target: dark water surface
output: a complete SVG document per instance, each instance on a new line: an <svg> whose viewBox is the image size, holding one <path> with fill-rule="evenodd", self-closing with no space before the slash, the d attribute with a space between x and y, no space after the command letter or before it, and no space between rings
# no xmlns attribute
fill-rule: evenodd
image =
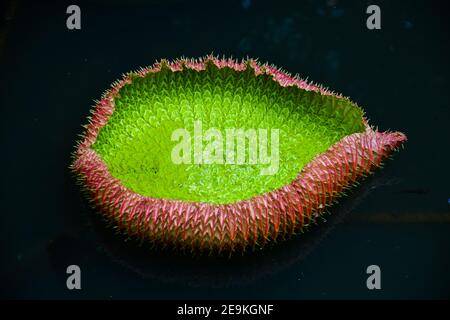
<svg viewBox="0 0 450 320"><path fill-rule="evenodd" d="M2 176L0 228L0 297L17 298L375 298L450 298L450 232L449 69L449 9L443 3L423 1L376 1L382 12L382 30L371 31L366 28L366 7L372 2L312 1L266 1L245 0L220 2L146 1L105 1L73 2L81 5L82 30L69 32L66 27L66 9L70 2L13 2L1 6L2 30L0 37L1 160ZM381 129L405 131L409 139L406 147L373 176L333 209L327 223L311 228L311 232L264 250L231 259L174 254L170 252L151 252L112 233L88 205L68 169L71 154L93 102L124 72L148 65L161 58L198 57L212 52L233 57L255 57L324 85L351 98L364 108L370 121ZM71 264L80 265L82 272L82 291L67 291L65 268ZM382 274L382 290L369 291L366 287L366 267L372 264L380 265Z"/></svg>

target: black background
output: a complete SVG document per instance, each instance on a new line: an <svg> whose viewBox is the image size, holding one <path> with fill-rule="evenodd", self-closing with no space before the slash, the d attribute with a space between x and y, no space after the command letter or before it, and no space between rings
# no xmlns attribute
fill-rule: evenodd
<svg viewBox="0 0 450 320"><path fill-rule="evenodd" d="M2 26L0 40L1 169L2 173L0 228L0 297L7 298L257 298L314 299L358 298L450 298L449 136L449 37L448 6L436 1L255 1L128 1L124 4L117 1L27 2L14 1L1 4ZM403 150L331 212L330 220L304 235L264 250L230 259L169 252L154 252L116 235L97 217L84 198L68 168L74 146L94 102L122 73L149 65L161 58L198 57L212 52L219 55L259 58L342 93L363 107L371 123L383 130L398 130L406 133L409 140ZM71 264L80 265L82 272L82 291L67 291L65 268ZM373 3L381 7L383 29L371 31L366 28L366 7ZM366 287L366 267L372 264L380 265L382 273L382 290L369 291ZM82 29L71 31L66 28L66 8L70 3L81 6Z"/></svg>

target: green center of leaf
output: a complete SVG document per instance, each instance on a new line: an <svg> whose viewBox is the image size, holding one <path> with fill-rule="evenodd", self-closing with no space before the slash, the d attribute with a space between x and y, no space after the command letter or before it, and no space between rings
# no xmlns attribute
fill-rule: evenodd
<svg viewBox="0 0 450 320"><path fill-rule="evenodd" d="M229 68L219 69L209 64L205 71L184 70L179 72L173 72L167 69L141 77L133 76L132 83L124 86L115 99L115 111L101 131L92 147L106 163L112 176L120 180L124 186L139 194L155 198L222 204L230 203L251 198L279 188L293 181L308 162L347 135L364 131L363 112L347 99L324 95L292 86L283 88L267 74L256 76L252 69L240 72Z"/></svg>

